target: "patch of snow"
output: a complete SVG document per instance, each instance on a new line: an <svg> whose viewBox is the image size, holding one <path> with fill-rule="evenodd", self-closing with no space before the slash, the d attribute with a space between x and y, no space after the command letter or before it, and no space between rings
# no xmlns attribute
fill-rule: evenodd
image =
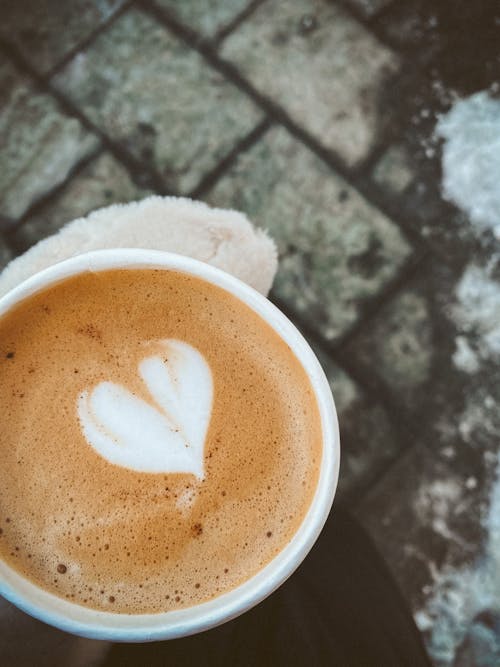
<svg viewBox="0 0 500 667"><path fill-rule="evenodd" d="M452 309L452 315L455 321L465 336L459 336L456 340L457 348L453 356L453 360L456 366L467 372L475 372L479 366L478 358L484 361L498 361L500 357L500 283L490 276L491 268L487 266L481 267L471 263L465 270L456 288L457 305ZM477 352L473 351L467 336L474 339Z"/></svg>
<svg viewBox="0 0 500 667"><path fill-rule="evenodd" d="M419 629L423 632L425 632L432 629L433 623L433 619L423 610L419 610L414 616L415 621Z"/></svg>
<svg viewBox="0 0 500 667"><path fill-rule="evenodd" d="M489 494L489 506L482 518L478 517L485 532L485 545L480 557L460 568L446 567L441 570L432 568L433 585L430 594L423 607L415 613L415 620L421 631L429 633L428 649L436 665L453 665L457 650L474 626L474 620L483 612L500 614L500 454L487 451L489 464L496 468L496 477ZM431 519L433 528L444 528L438 531L445 536L446 524L442 522L446 513L454 510L457 494L457 483L441 482L424 487L417 497L424 510L432 512L426 516ZM481 410L472 410L472 405L466 408L462 421L468 424L468 430L476 431L478 419L492 433L500 433L498 415L494 406L488 408L486 399ZM477 478L470 476L465 483L466 490L477 488Z"/></svg>
<svg viewBox="0 0 500 667"><path fill-rule="evenodd" d="M478 483L476 478L471 476L472 477L467 478L465 485L468 490L472 490L476 488Z"/></svg>
<svg viewBox="0 0 500 667"><path fill-rule="evenodd" d="M456 454L455 449L451 446L446 446L441 450L441 454L447 459L451 460L451 459L455 458Z"/></svg>
<svg viewBox="0 0 500 667"><path fill-rule="evenodd" d="M500 100L493 99L486 90L455 102L449 112L441 117L436 127L436 135L444 140L442 157L443 177L443 196L468 214L471 222L479 233L489 228L496 237L500 239L500 189L499 185L500 163Z"/></svg>
<svg viewBox="0 0 500 667"><path fill-rule="evenodd" d="M488 434L489 438L494 442L498 437L499 429L497 413L497 409L488 405L488 395L485 396L483 391L476 390L474 400L468 401L458 422L458 430L461 436L464 441L473 445L478 432L481 431ZM496 466L496 458L493 458L493 465Z"/></svg>
<svg viewBox="0 0 500 667"><path fill-rule="evenodd" d="M424 524L430 519L433 521L444 521L449 515L452 507L454 507L461 494L461 486L457 483L451 480L437 480L430 483L423 483L420 487L417 494L415 502L415 511Z"/></svg>
<svg viewBox="0 0 500 667"><path fill-rule="evenodd" d="M466 337L462 336L457 336L455 339L455 343L456 349L452 356L453 364L460 370L467 373L474 373L478 371L480 366L479 361L476 354L470 345Z"/></svg>

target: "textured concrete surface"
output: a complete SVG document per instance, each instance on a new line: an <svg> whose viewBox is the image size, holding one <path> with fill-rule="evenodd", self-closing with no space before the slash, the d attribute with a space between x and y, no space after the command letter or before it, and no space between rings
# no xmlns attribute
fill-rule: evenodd
<svg viewBox="0 0 500 667"><path fill-rule="evenodd" d="M339 337L356 321L364 301L378 292L395 274L404 261L411 254L411 250L396 226L308 150L282 129L272 129L256 146L239 156L235 164L219 182L208 198L212 204L242 209L260 225L269 230L278 243L280 255L280 267L274 291L293 311L314 322L325 338L331 340Z"/></svg>
<svg viewBox="0 0 500 667"><path fill-rule="evenodd" d="M421 406L421 399L435 366L434 359L435 352L433 324L428 296L423 286L419 285L401 293L377 313L376 317L366 326L348 347L348 353L358 360L365 368L365 372L380 377L398 402L412 412L418 411Z"/></svg>
<svg viewBox="0 0 500 667"><path fill-rule="evenodd" d="M197 53L141 12L130 11L118 19L110 30L99 36L87 51L76 56L54 82L90 119L139 160L155 168L167 187L186 193L199 183L202 177L219 163L240 139L250 132L261 117L255 105L217 72L208 67Z"/></svg>
<svg viewBox="0 0 500 667"><path fill-rule="evenodd" d="M82 0L64 4L45 1L2 5L0 27L0 269L12 257L74 218L107 203L132 200L152 191L182 194L196 190L207 202L241 209L276 238L280 255L280 270L271 296L312 342L332 386L339 412L343 449L339 494L352 504L388 562L417 621L436 667L489 667L500 664L500 495L498 434L500 430L500 254L497 236L487 228L480 235L467 214L442 197L441 141L435 134L436 123L457 99L488 88L496 96L500 88L500 10L497 1L437 3L432 0L318 0L264 1Z"/></svg>
<svg viewBox="0 0 500 667"><path fill-rule="evenodd" d="M8 62L0 63L0 159L2 166L0 173L0 214L8 218L17 219L39 198L46 192L63 181L77 162L98 146L97 138L85 130L77 119L65 116L51 97L41 93Z"/></svg>
<svg viewBox="0 0 500 667"><path fill-rule="evenodd" d="M239 28L226 39L221 48L221 56L236 64L257 89L285 109L295 122L301 125L326 147L334 150L350 165L357 163L367 156L382 122L377 112L379 84L398 69L398 59L391 51L383 47L361 26L335 5L311 0L293 0L284 4L276 0L264 4Z"/></svg>
<svg viewBox="0 0 500 667"><path fill-rule="evenodd" d="M176 0L155 0L155 4L171 13L175 18L198 32L204 37L214 37L218 31L225 28L241 14L250 4L250 0L209 0L201 3L197 0L183 0L181 3Z"/></svg>
<svg viewBox="0 0 500 667"><path fill-rule="evenodd" d="M16 232L16 242L19 247L27 248L38 241L58 231L62 225L84 215L93 210L114 203L126 202L139 199L151 193L133 183L125 168L106 152L90 162L53 198L46 202L33 213Z"/></svg>

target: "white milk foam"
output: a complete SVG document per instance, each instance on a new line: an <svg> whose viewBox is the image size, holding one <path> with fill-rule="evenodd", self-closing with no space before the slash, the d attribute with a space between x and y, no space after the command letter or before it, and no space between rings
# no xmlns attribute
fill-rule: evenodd
<svg viewBox="0 0 500 667"><path fill-rule="evenodd" d="M200 352L189 344L169 338L154 345L161 347L162 356L157 355L144 358L139 364L138 371L153 400L149 403L139 398L125 387L108 381L101 382L92 389L83 391L77 399L77 409L82 431L87 441L100 455L113 464L141 472L160 473L191 473L199 479L204 478L204 445L212 411L213 389L212 374L207 362Z"/></svg>

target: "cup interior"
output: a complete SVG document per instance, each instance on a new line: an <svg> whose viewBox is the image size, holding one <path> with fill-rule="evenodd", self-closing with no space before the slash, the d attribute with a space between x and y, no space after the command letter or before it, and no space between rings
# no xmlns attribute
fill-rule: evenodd
<svg viewBox="0 0 500 667"><path fill-rule="evenodd" d="M191 258L158 251L130 249L96 251L80 255L55 265L33 276L0 299L0 317L22 300L58 282L80 273L103 271L111 269L139 269L150 268L180 271L198 277L231 293L264 319L293 350L309 378L317 399L323 436L323 450L319 479L312 502L299 528L291 540L271 562L252 577L230 591L201 604L184 609L153 614L128 614L105 612L87 608L60 598L40 588L0 560L0 594L27 613L60 629L88 638L129 642L144 642L183 637L211 628L232 619L259 603L284 582L300 564L315 542L326 520L334 498L338 479L340 455L339 433L336 411L328 382L318 361L308 344L292 323L267 299L244 283L220 270Z"/></svg>

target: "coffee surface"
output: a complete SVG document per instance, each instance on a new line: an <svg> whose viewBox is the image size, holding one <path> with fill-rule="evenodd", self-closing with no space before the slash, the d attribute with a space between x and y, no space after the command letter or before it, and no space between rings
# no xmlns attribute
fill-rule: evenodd
<svg viewBox="0 0 500 667"><path fill-rule="evenodd" d="M284 548L298 529L310 505L317 484L322 450L319 411L310 381L293 353L268 324L232 295L197 278L176 271L131 269L89 273L67 279L27 299L0 320L0 557L43 589L76 603L100 610L128 613L153 613L191 606L221 595L253 576Z"/></svg>

